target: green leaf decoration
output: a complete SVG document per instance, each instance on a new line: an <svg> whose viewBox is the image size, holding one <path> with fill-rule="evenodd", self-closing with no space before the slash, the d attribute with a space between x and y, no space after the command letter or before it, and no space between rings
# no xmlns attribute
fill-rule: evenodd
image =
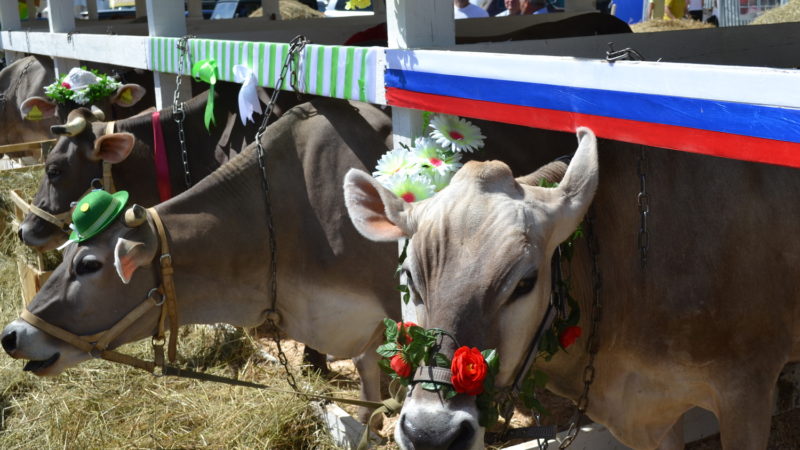
<svg viewBox="0 0 800 450"><path fill-rule="evenodd" d="M481 353L485 360L487 364L490 373L494 375L498 373L499 369L499 357L495 349L490 349L488 350L483 350Z"/></svg>
<svg viewBox="0 0 800 450"><path fill-rule="evenodd" d="M396 343L398 336L397 322L389 318L386 318L383 320L385 328L385 333L386 341Z"/></svg>
<svg viewBox="0 0 800 450"><path fill-rule="evenodd" d="M392 375L390 374L395 374L393 369L391 368L389 359L382 358L378 360L378 364L380 368L383 372Z"/></svg>
<svg viewBox="0 0 800 450"><path fill-rule="evenodd" d="M545 373L539 370L534 370L532 374L532 380L535 387L541 388L545 388L547 383L549 380L549 376Z"/></svg>
<svg viewBox="0 0 800 450"><path fill-rule="evenodd" d="M377 352L379 355L385 358L390 358L394 356L398 351L397 344L393 342L389 342L382 345L378 347Z"/></svg>
<svg viewBox="0 0 800 450"><path fill-rule="evenodd" d="M447 400L454 398L457 394L457 393L453 387L446 385L442 385L441 389L444 397Z"/></svg>
<svg viewBox="0 0 800 450"><path fill-rule="evenodd" d="M440 385L436 383L430 382L422 382L418 384L422 389L435 392L440 390Z"/></svg>
<svg viewBox="0 0 800 450"><path fill-rule="evenodd" d="M434 365L437 367L441 367L449 369L451 366L451 360L445 355L441 353L437 352L434 356Z"/></svg>

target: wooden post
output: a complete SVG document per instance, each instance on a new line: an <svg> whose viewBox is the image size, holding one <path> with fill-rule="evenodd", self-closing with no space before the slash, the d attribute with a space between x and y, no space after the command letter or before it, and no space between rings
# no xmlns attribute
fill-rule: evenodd
<svg viewBox="0 0 800 450"><path fill-rule="evenodd" d="M0 22L3 31L21 30L21 23L17 4L17 0L0 0ZM10 64L24 55L18 52L9 51L5 51L6 64Z"/></svg>
<svg viewBox="0 0 800 450"><path fill-rule="evenodd" d="M386 4L385 0L373 0L373 12L375 16L382 17L386 14Z"/></svg>
<svg viewBox="0 0 800 450"><path fill-rule="evenodd" d="M389 48L437 48L450 47L455 44L455 26L452 2L440 0L413 0L395 1L386 1L386 13ZM420 135L422 131L422 111L393 107L392 112L393 137L395 149L401 144L411 145L414 138ZM416 322L416 312L412 303L402 305L403 320ZM400 241L400 250L404 243Z"/></svg>
<svg viewBox="0 0 800 450"><path fill-rule="evenodd" d="M145 17L147 16L148 8L146 5L146 0L135 0L135 11L136 9L135 16L136 18Z"/></svg>
<svg viewBox="0 0 800 450"><path fill-rule="evenodd" d="M179 37L187 34L183 0L146 0L146 6L148 13L148 32L150 37ZM166 73L154 72L154 77L156 108L160 110L172 105L173 96L176 85L175 75ZM182 83L182 90L179 97L185 101L191 97L190 81L185 77ZM185 67L186 73L190 71L192 67Z"/></svg>
<svg viewBox="0 0 800 450"><path fill-rule="evenodd" d="M48 5L49 10L48 17L49 27L51 33L72 33L75 29L74 5L72 0L49 0ZM54 58L56 78L62 74L68 72L71 68L80 66L80 62L74 59L60 58Z"/></svg>
<svg viewBox="0 0 800 450"><path fill-rule="evenodd" d="M263 13L263 17L269 19L273 19L274 14L274 20L280 20L279 1L277 0L261 0L262 7Z"/></svg>
<svg viewBox="0 0 800 450"><path fill-rule="evenodd" d="M188 5L188 18L193 19L203 19L202 10L202 0L188 0L187 7Z"/></svg>
<svg viewBox="0 0 800 450"><path fill-rule="evenodd" d="M98 10L97 0L87 0L87 8L88 16L89 20L97 20L99 19Z"/></svg>

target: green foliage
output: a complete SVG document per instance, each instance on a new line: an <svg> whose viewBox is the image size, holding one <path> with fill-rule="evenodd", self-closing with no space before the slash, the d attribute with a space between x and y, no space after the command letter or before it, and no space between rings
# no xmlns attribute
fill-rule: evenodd
<svg viewBox="0 0 800 450"><path fill-rule="evenodd" d="M90 104L96 101L107 97L115 93L121 84L112 78L93 69L91 72L98 77L98 82L79 90L75 90L64 85L65 79L68 74L64 74L55 82L50 85L45 87L45 95L57 103L62 104L72 102L82 105ZM88 70L84 65L83 70Z"/></svg>

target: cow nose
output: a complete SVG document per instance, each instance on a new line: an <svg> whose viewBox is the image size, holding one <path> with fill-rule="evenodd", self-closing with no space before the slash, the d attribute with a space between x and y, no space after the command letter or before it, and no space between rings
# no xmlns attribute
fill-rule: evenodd
<svg viewBox="0 0 800 450"><path fill-rule="evenodd" d="M475 438L475 429L468 420L464 420L456 427L444 429L431 429L431 427L418 427L409 417L403 416L400 424L403 433L415 450L465 450L470 449Z"/></svg>
<svg viewBox="0 0 800 450"><path fill-rule="evenodd" d="M3 349L10 355L17 349L17 335L16 331L10 331L4 333L1 340Z"/></svg>
<svg viewBox="0 0 800 450"><path fill-rule="evenodd" d="M23 234L23 230L22 227L19 227L17 234L20 240L24 242Z"/></svg>

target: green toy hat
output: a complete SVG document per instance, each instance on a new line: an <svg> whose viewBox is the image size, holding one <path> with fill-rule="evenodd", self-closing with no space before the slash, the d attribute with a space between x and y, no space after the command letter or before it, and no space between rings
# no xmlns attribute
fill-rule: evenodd
<svg viewBox="0 0 800 450"><path fill-rule="evenodd" d="M103 190L98 189L90 192L79 200L72 214L72 232L68 240L79 242L83 242L91 238L109 226L122 212L128 200L128 191L121 191L111 194Z"/></svg>

